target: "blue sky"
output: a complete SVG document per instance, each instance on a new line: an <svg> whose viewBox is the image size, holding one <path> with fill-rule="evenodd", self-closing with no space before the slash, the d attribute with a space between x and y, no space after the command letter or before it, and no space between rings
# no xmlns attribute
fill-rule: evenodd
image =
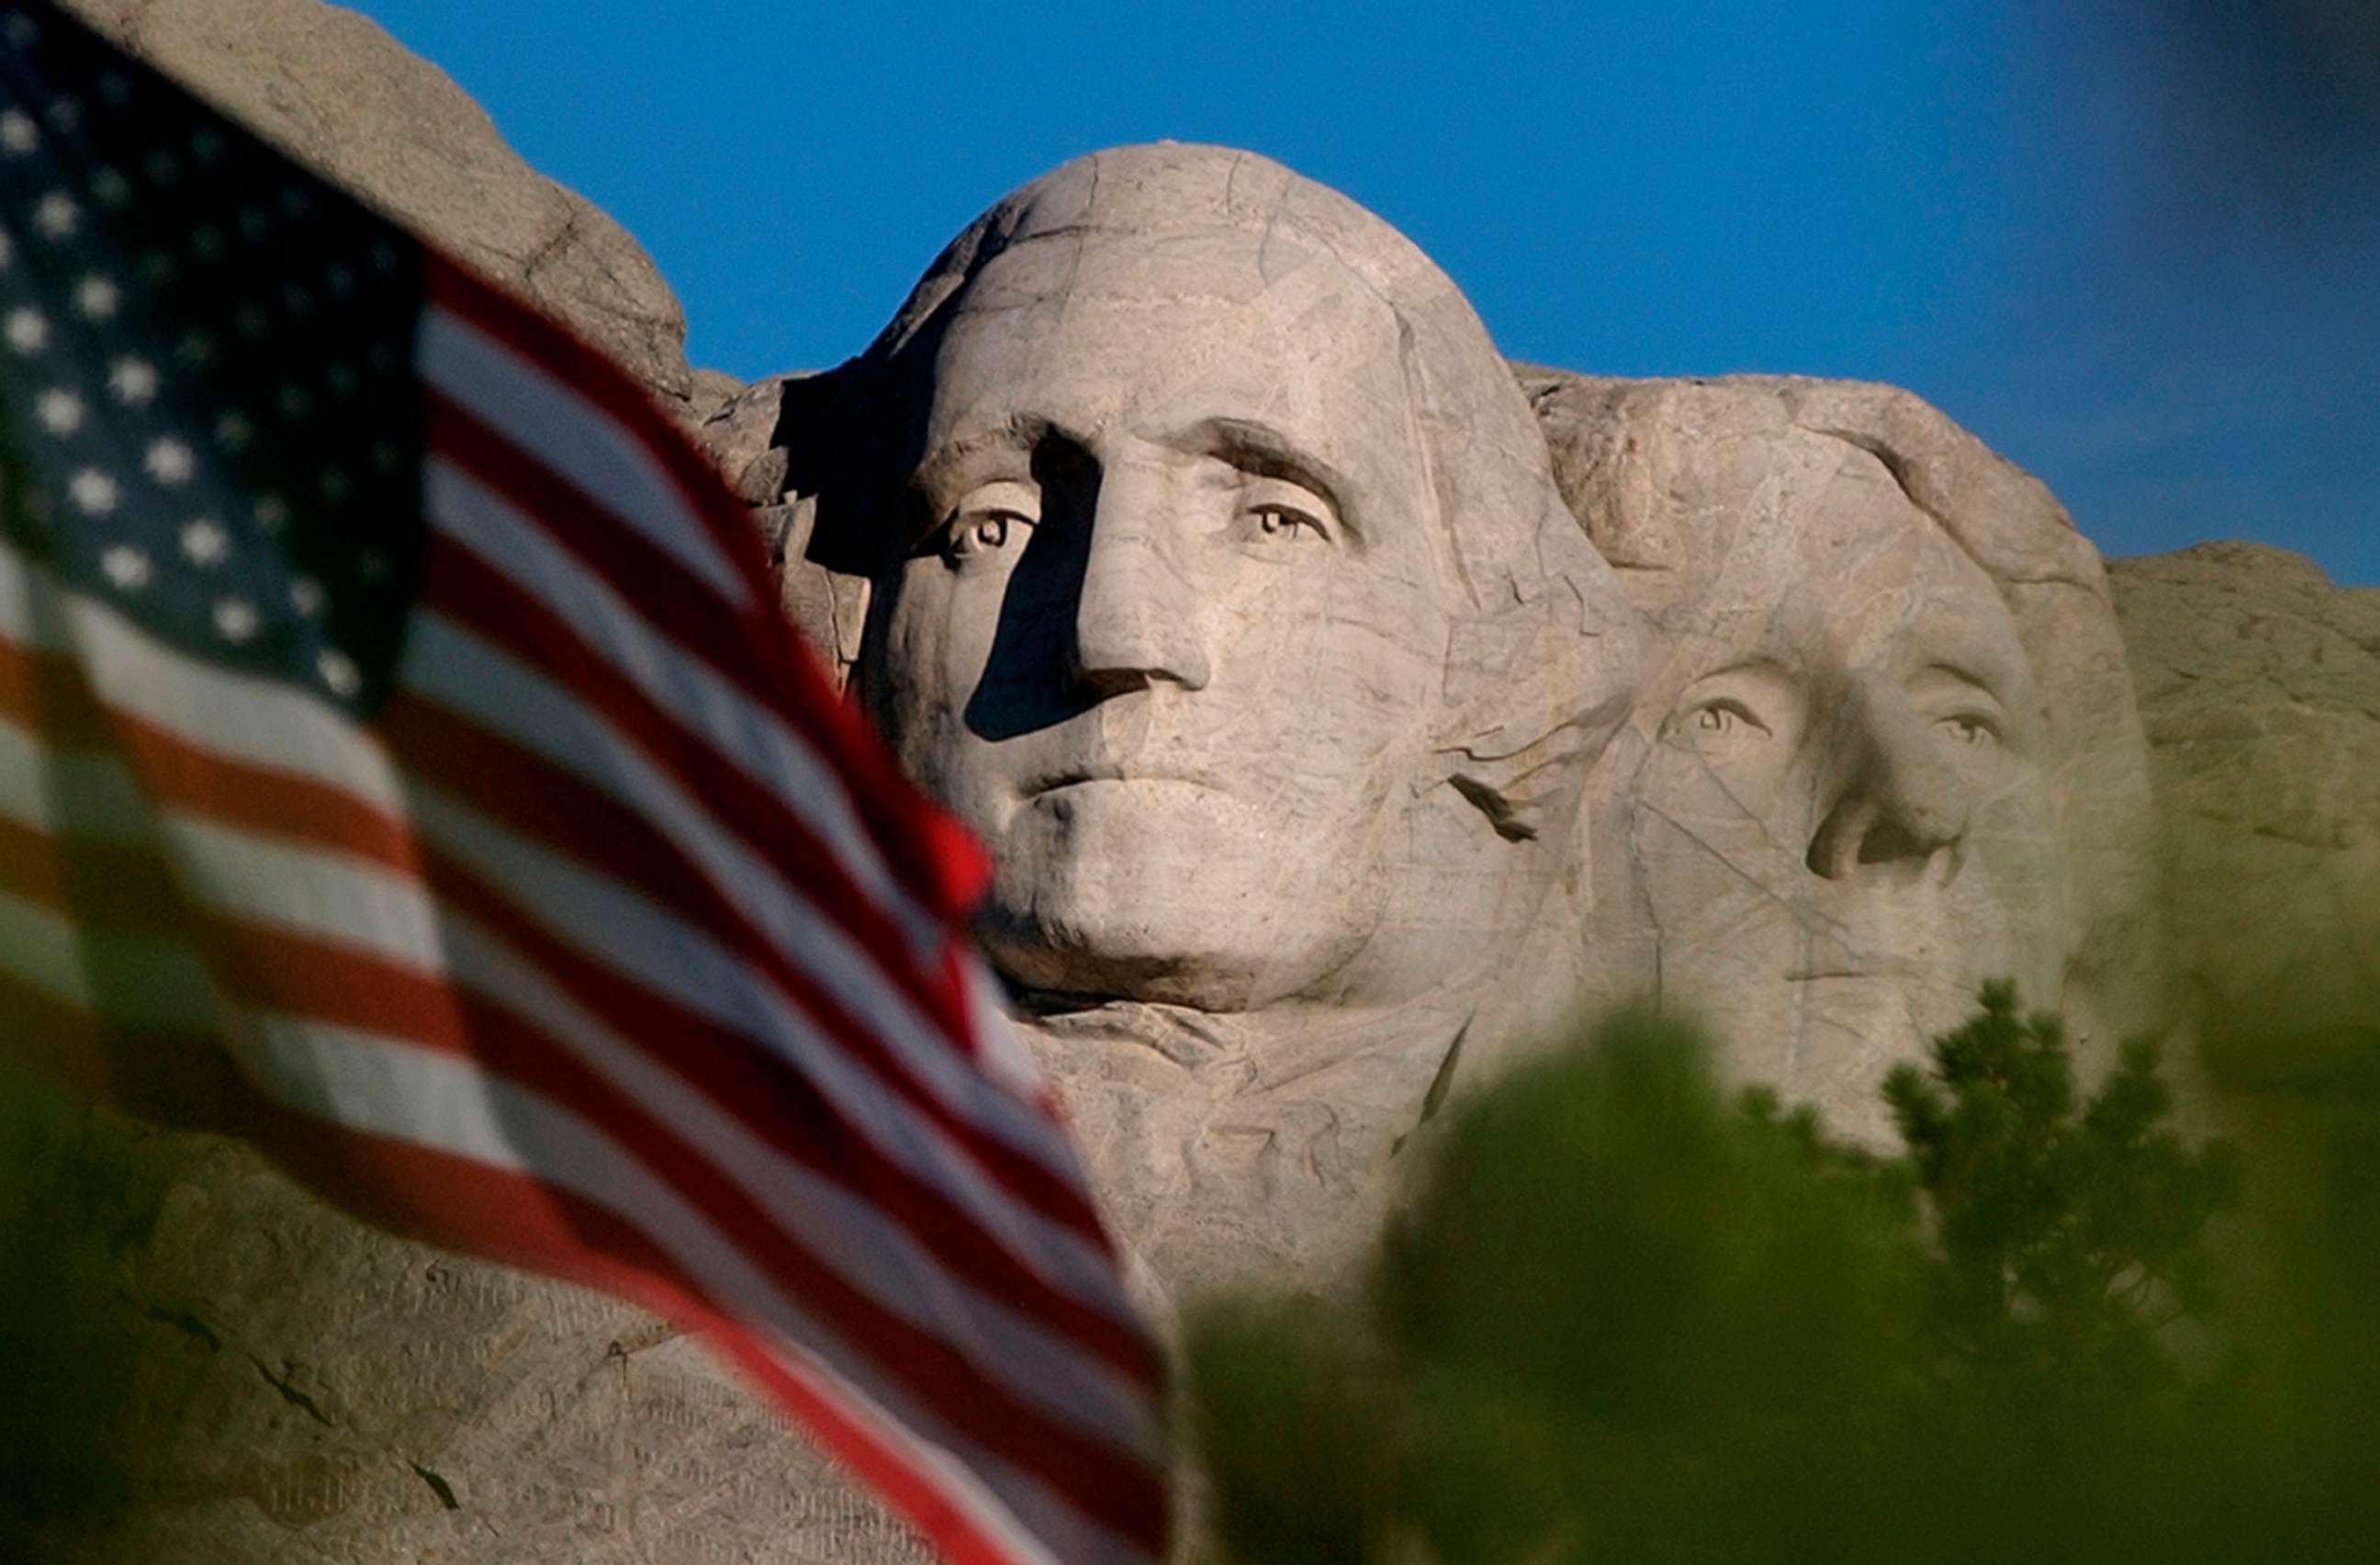
<svg viewBox="0 0 2380 1565"><path fill-rule="evenodd" d="M1349 193L1407 232L1462 284L1509 356L1623 375L1772 371L1884 379L1913 387L2049 483L2107 554L2150 553L2216 536L2252 537L2310 553L2343 582L2380 584L2380 113L2341 86L2323 51L2273 48L2271 32L2183 28L2206 0L1936 4L1922 0L1677 0L1549 5L1204 5L795 6L780 0L363 0L358 5L470 90L528 160L598 202L648 246L686 305L693 361L745 376L834 362L863 346L949 235L1003 191L1081 151L1165 137L1248 146Z"/></svg>

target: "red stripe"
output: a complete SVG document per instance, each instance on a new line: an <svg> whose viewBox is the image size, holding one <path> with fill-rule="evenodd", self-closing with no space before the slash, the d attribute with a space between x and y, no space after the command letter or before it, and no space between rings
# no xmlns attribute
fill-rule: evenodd
<svg viewBox="0 0 2380 1565"><path fill-rule="evenodd" d="M219 754L119 709L110 708L121 744L150 792L166 806L269 838L298 843L410 874L417 871L416 849L410 832L401 821L353 794L324 782Z"/></svg>
<svg viewBox="0 0 2380 1565"><path fill-rule="evenodd" d="M1088 1479L1094 1513L1128 1493L1136 1463L1024 1405L960 1351L880 1305L776 1226L752 1196L669 1128L605 1082L540 1029L486 1000L455 991L427 975L332 944L219 918L205 920L204 942L225 994L249 1009L286 1012L434 1047L542 1094L604 1131L720 1227L759 1270L838 1328L853 1346L924 1401L944 1404L944 1416L967 1437L1003 1448L1019 1466L1060 1488ZM119 1055L102 1052L91 1029L79 1025L66 1034L80 1047L43 1063L87 1092L115 1099L156 1100L155 1082L127 1091ZM805 1118L827 1131L826 1144L795 1157L804 1166L848 1164L866 1152L813 1100ZM60 858L58 842L17 828L38 852L0 854L0 872ZM65 911L38 875L9 888ZM788 1073L771 1082L777 1099L809 1096ZM48 1001L35 1025L47 1024L67 1009ZM158 890L169 913L176 900L169 882ZM142 855L151 874L163 874L163 864ZM176 1056L193 1053L188 1038L177 1040ZM201 1043L197 1058L214 1058L212 1045ZM0 849L29 846L0 836Z"/></svg>
<svg viewBox="0 0 2380 1565"><path fill-rule="evenodd" d="M608 507L432 386L425 386L426 445L431 452L454 463L538 525L588 571L665 632L691 657L704 664L728 683L798 728L782 689L773 689L751 631L757 618L737 613L674 556L613 514Z"/></svg>
<svg viewBox="0 0 2380 1565"><path fill-rule="evenodd" d="M62 655L36 653L0 638L0 717L17 721L55 746L113 753L128 763L148 791L164 805L268 838L300 842L411 873L417 868L409 834L400 821L342 789L310 778L217 753L124 709L106 704L90 686L81 667Z"/></svg>
<svg viewBox="0 0 2380 1565"><path fill-rule="evenodd" d="M418 1017L426 1029L413 1040L471 1061L493 1076L528 1087L592 1125L702 1213L754 1267L817 1319L829 1324L859 1358L938 1412L953 1430L1007 1458L1060 1492L1079 1491L1081 1507L1113 1525L1127 1525L1137 1486L1152 1482L1146 1465L1029 1406L953 1346L882 1306L771 1221L759 1202L669 1126L622 1095L540 1030L492 1004L460 992L431 994ZM370 960L325 947L321 957L344 971L349 990L404 984L409 976ZM349 1007L319 1019L358 1026Z"/></svg>
<svg viewBox="0 0 2380 1565"><path fill-rule="evenodd" d="M162 804L264 836L359 857L411 875L423 874L419 847L402 824L351 795L319 782L212 754L92 698L79 671L61 659L25 654L0 642L20 666L18 687L40 689L49 709L78 713L83 728L111 721ZM419 757L433 781L474 801L533 838L546 840L665 899L672 880L695 874L644 822L564 773L437 710L402 698L389 713L394 746ZM750 927L736 921L727 943L778 974L805 1010L964 1147L982 1172L1030 1208L1111 1253L1104 1230L1083 1191L962 1120L914 1080L872 1034L844 1015ZM650 1018L635 1035L678 1040L707 1033L716 1079L706 1091L742 1113L755 1082L728 1063L754 1052L751 1041L695 1018L599 964L573 957L569 988L606 985L599 1013L617 1017L633 1004ZM965 1271L1009 1297L1046 1294L1048 1309L1103 1357L1133 1375L1148 1372L1146 1344L1092 1308L1050 1288L989 1238ZM964 1217L918 1204L902 1214L912 1229L947 1244ZM945 1198L879 1157L869 1177L871 1191L911 1187L939 1203ZM560 944L546 939L542 965L559 973ZM523 944L519 921L509 920L514 944Z"/></svg>
<svg viewBox="0 0 2380 1565"><path fill-rule="evenodd" d="M774 1151L868 1202L911 1233L953 1276L1078 1343L1085 1352L1135 1378L1153 1385L1159 1372L1153 1351L1139 1334L1038 1278L928 1184L892 1165L851 1129L799 1074L741 1043L709 1047L690 1018L685 1028L662 1033L615 1028L615 1035L744 1124ZM591 1069L540 1030L537 1052L521 1041L530 1023L484 999L413 969L301 935L219 920L211 923L207 947L225 994L247 1008L311 1016L341 1026L402 1038L468 1058L562 1100L578 1103ZM618 1129L623 1143L641 1146L640 1129ZM517 930L524 917L515 911L506 920ZM480 886L482 901L499 899ZM648 1040L667 1038L666 1050Z"/></svg>
<svg viewBox="0 0 2380 1565"><path fill-rule="evenodd" d="M407 1235L605 1290L703 1334L797 1412L820 1437L953 1559L1014 1565L1013 1559L941 1493L938 1481L814 1388L795 1378L638 1229L608 1211L519 1173L298 1114L258 1094L240 1079L208 1034L104 1021L0 972L0 1058L8 1058L120 1108L176 1123L252 1135L285 1168L351 1212ZM1121 1531L1156 1554L1162 1540L1162 1489L1154 1472L1140 1466L1126 1489L1133 1510L1115 1518Z"/></svg>
<svg viewBox="0 0 2380 1565"><path fill-rule="evenodd" d="M547 605L455 540L436 536L423 563L422 603L568 689L610 728L606 742L626 742L680 785L713 821L821 908L829 908L880 969L948 1029L963 1002L948 986L931 983L887 913L854 880L839 856L791 809L599 654ZM412 741L394 740L404 753L415 753ZM612 806L615 819L631 814L624 806Z"/></svg>
<svg viewBox="0 0 2380 1565"><path fill-rule="evenodd" d="M457 268L433 260L427 279L432 301L552 371L650 453L675 482L692 512L750 587L752 607L738 617L705 591L710 607L689 613L677 588L664 585L657 593L669 634L705 650L704 658L757 693L841 769L856 808L903 879L921 900L949 918L972 910L989 882L990 863L969 836L922 799L848 703L842 701L776 605L776 592L748 516L711 467L619 372L559 328ZM608 515L601 496L589 495L426 386L431 445L516 499L523 510L635 601L645 601L644 579L630 564L658 552ZM692 580L673 560L652 576L658 583ZM757 669L773 678L752 683ZM730 619L736 632L722 638Z"/></svg>
<svg viewBox="0 0 2380 1565"><path fill-rule="evenodd" d="M462 267L431 251L424 272L425 293L431 304L462 319L552 373L646 451L674 484L687 507L744 581L755 604L769 605L776 596L755 532L714 470L615 363L552 320L516 301Z"/></svg>
<svg viewBox="0 0 2380 1565"><path fill-rule="evenodd" d="M609 1212L529 1178L425 1147L348 1130L334 1131L284 1111L272 1141L277 1157L292 1173L383 1225L428 1241L604 1290L700 1333L774 1393L786 1398L818 1435L952 1559L972 1565L1019 1565L1013 1556L943 1496L939 1478L871 1433L816 1388L804 1385L780 1365L763 1341L711 1300L643 1233ZM1155 1557L1162 1550L1163 1515L1159 1511L1138 1516L1125 1535Z"/></svg>
<svg viewBox="0 0 2380 1565"><path fill-rule="evenodd" d="M919 1117L941 1129L982 1172L1024 1204L1103 1246L1098 1214L1076 1183L970 1121L934 1093L885 1043L729 903L710 880L651 825L573 775L419 697L401 692L380 718L394 748L413 759L424 784L454 796L525 838L607 874L722 946ZM741 1033L721 1029L721 1036L747 1050L766 1045Z"/></svg>
<svg viewBox="0 0 2380 1565"><path fill-rule="evenodd" d="M64 749L103 750L112 747L113 738L104 711L72 660L26 646L0 636L0 715Z"/></svg>
<svg viewBox="0 0 2380 1565"><path fill-rule="evenodd" d="M751 1041L675 1004L555 939L540 921L490 886L472 869L432 852L428 874L436 894L490 930L629 1040L776 1141L771 1120L800 1126L812 1111L812 1087L792 1089L772 1079L771 1055L757 1054ZM986 1250L978 1270L961 1253L955 1268L997 1290L1011 1265L1022 1272L1012 1296L1041 1304L1088 1347L1132 1374L1147 1374L1153 1363L1147 1346L1135 1334L1118 1335L1113 1322L1036 1276L929 1181L907 1172L844 1124L837 1113L833 1130L817 1138L821 1145L848 1144L855 1161L845 1177L917 1232L945 1242L973 1231ZM1104 1250L1104 1235L1068 1229Z"/></svg>
<svg viewBox="0 0 2380 1565"><path fill-rule="evenodd" d="M247 1110L249 1092L209 1031L106 1020L32 986L13 973L0 970L0 1057L61 1082L95 1100L140 1117L185 1128L241 1134L253 1127Z"/></svg>

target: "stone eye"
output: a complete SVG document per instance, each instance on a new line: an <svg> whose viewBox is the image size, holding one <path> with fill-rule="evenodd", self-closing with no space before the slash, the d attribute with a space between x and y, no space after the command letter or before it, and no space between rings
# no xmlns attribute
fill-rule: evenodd
<svg viewBox="0 0 2380 1565"><path fill-rule="evenodd" d="M953 519L942 553L952 563L1010 548L1034 525L1032 520L1019 513L1008 511L976 511Z"/></svg>
<svg viewBox="0 0 2380 1565"><path fill-rule="evenodd" d="M1717 736L1738 734L1753 731L1767 735L1770 730L1742 703L1722 697L1698 706L1692 714L1694 727L1698 732Z"/></svg>
<svg viewBox="0 0 2380 1565"><path fill-rule="evenodd" d="M1989 719L1976 715L1963 714L1942 719L1939 726L1957 743L1966 746L1981 746L1997 742L1999 736L1997 728Z"/></svg>
<svg viewBox="0 0 2380 1565"><path fill-rule="evenodd" d="M1316 519L1293 507L1277 504L1259 507L1254 512L1259 532L1268 537L1281 538L1302 532L1318 539L1323 535L1321 525Z"/></svg>

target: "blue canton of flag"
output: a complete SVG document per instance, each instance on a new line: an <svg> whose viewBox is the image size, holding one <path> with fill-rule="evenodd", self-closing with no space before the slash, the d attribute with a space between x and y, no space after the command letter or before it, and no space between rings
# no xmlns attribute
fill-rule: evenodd
<svg viewBox="0 0 2380 1565"><path fill-rule="evenodd" d="M419 418L412 384L412 336L421 292L419 249L396 227L241 132L172 83L117 64L97 38L11 12L0 129L0 206L17 217L0 236L0 432L10 484L1 514L11 540L188 653L304 681L361 710L384 696L419 547Z"/></svg>

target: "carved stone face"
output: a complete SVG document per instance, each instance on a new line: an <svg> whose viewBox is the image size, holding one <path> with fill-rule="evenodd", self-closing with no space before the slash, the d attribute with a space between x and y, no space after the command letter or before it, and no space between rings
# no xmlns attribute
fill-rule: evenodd
<svg viewBox="0 0 2380 1565"><path fill-rule="evenodd" d="M1398 354L1398 319L1354 275L1324 256L1269 287L1257 262L1261 234L1223 232L1184 241L1039 239L1005 251L968 282L935 349L909 503L914 548L886 581L861 679L902 763L984 839L997 863L984 935L1002 968L1027 985L1240 1009L1313 988L1366 943L1388 897L1401 806L1421 787L1448 645L1447 572Z"/></svg>
<svg viewBox="0 0 2380 1565"><path fill-rule="evenodd" d="M1744 495L1742 528L1700 598L1668 616L1672 649L1644 715L1650 743L1633 801L1632 836L1654 927L1663 989L1715 1021L1737 1072L1826 1107L1836 1128L1874 1138L1887 1130L1876 1089L1886 1070L1970 1014L1981 981L2013 977L2032 999L2052 999L2072 938L2058 872L2053 783L2028 655L1996 581L1909 498L1875 455L1829 435L1794 430L1764 452L1764 482Z"/></svg>

